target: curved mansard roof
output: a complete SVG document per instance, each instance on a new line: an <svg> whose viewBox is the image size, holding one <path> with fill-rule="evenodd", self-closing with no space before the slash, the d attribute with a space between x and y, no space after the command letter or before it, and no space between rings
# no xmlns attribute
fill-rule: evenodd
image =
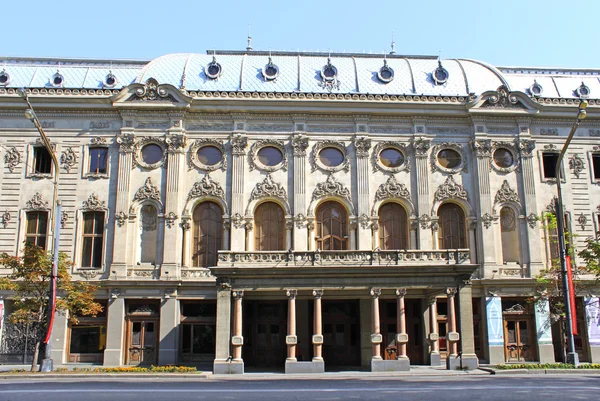
<svg viewBox="0 0 600 401"><path fill-rule="evenodd" d="M247 52L220 51L206 54L185 53L164 55L151 61L87 60L7 59L0 73L8 76L8 82L0 82L0 87L95 89L119 89L132 83L145 83L150 77L162 84L169 84L188 91L230 92L234 91L255 92L289 92L391 95L469 96L495 90L503 84L513 91L520 91L532 96L532 85L542 88L537 96L552 98L578 98L577 88L586 85L589 98L600 98L600 70L525 68L520 67L498 68L476 60L460 59L447 59L439 61L435 57L419 56L308 53L251 51ZM386 80L381 77L382 68L393 72L393 78ZM212 63L217 63L216 73L211 77L206 68ZM270 62L276 67L276 73L269 75L264 72ZM326 78L323 70L328 65L334 67ZM52 82L58 73L63 78L58 85ZM436 78L435 71L441 68L446 71ZM107 78L111 74L116 80L113 85Z"/></svg>

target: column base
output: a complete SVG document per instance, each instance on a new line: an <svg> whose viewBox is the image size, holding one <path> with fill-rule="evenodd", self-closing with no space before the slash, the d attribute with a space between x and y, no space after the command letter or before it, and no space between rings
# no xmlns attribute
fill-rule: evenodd
<svg viewBox="0 0 600 401"><path fill-rule="evenodd" d="M321 374L325 372L324 365L324 361L304 361L300 362L296 361L286 360L285 367L285 374Z"/></svg>
<svg viewBox="0 0 600 401"><path fill-rule="evenodd" d="M230 360L215 360L213 366L213 374L244 374L244 363L242 360L238 361Z"/></svg>
<svg viewBox="0 0 600 401"><path fill-rule="evenodd" d="M446 368L449 370L472 370L477 369L479 365L477 356L474 354L465 354L461 356L459 355L449 355L446 359Z"/></svg>
<svg viewBox="0 0 600 401"><path fill-rule="evenodd" d="M440 366L441 364L441 357L439 353L437 352L430 354L430 366Z"/></svg>
<svg viewBox="0 0 600 401"><path fill-rule="evenodd" d="M113 279L122 280L127 278L127 265L124 263L112 263L111 266L111 270L109 275L108 273L108 279Z"/></svg>
<svg viewBox="0 0 600 401"><path fill-rule="evenodd" d="M550 363L554 363L555 361L554 350L554 346L551 344L538 344L538 349L539 361L541 364Z"/></svg>
<svg viewBox="0 0 600 401"><path fill-rule="evenodd" d="M107 349L104 351L103 366L113 367L111 366L121 366L122 364L122 354L121 349Z"/></svg>
<svg viewBox="0 0 600 401"><path fill-rule="evenodd" d="M505 363L504 347L502 346L489 346L489 364L501 364Z"/></svg>
<svg viewBox="0 0 600 401"><path fill-rule="evenodd" d="M371 372L385 372L406 371L410 371L410 361L407 356L406 358L404 358L393 360L382 360L372 359L371 364Z"/></svg>
<svg viewBox="0 0 600 401"><path fill-rule="evenodd" d="M590 356L591 360L589 361L592 363L600 363L600 346L591 346L589 347L590 351Z"/></svg>

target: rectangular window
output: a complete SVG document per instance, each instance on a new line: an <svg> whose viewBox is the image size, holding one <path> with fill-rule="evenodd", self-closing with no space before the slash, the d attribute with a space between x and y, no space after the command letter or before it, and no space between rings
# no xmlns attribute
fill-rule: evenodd
<svg viewBox="0 0 600 401"><path fill-rule="evenodd" d="M592 160L593 176L595 180L600 180L600 154L592 154Z"/></svg>
<svg viewBox="0 0 600 401"><path fill-rule="evenodd" d="M71 335L69 351L72 354L92 354L103 353L106 346L106 327L105 323L100 325L94 326L80 325L71 327Z"/></svg>
<svg viewBox="0 0 600 401"><path fill-rule="evenodd" d="M102 147L93 147L89 149L89 173L94 174L107 174L107 164L108 148Z"/></svg>
<svg viewBox="0 0 600 401"><path fill-rule="evenodd" d="M103 236L104 232L104 212L87 212L83 214L83 241L81 267L86 268L100 268L102 264Z"/></svg>
<svg viewBox="0 0 600 401"><path fill-rule="evenodd" d="M48 212L28 212L26 215L26 231L25 240L34 244L42 248L46 248L47 234L47 228Z"/></svg>
<svg viewBox="0 0 600 401"><path fill-rule="evenodd" d="M558 160L559 153L554 153L544 152L542 154L543 168L544 178L549 179L556 179L556 168Z"/></svg>
<svg viewBox="0 0 600 401"><path fill-rule="evenodd" d="M38 174L51 174L52 170L52 160L49 152L45 147L35 146L34 149L34 154L33 173Z"/></svg>

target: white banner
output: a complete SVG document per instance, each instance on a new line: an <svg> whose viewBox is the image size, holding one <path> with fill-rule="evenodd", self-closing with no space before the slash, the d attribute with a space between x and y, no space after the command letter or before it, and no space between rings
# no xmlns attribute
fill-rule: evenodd
<svg viewBox="0 0 600 401"><path fill-rule="evenodd" d="M1 346L3 330L4 324L3 326L4 320L4 299L0 298L0 344Z"/></svg>

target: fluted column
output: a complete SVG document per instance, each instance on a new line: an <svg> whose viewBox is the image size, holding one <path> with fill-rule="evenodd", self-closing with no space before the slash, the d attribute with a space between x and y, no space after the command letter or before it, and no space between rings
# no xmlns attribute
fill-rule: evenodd
<svg viewBox="0 0 600 401"><path fill-rule="evenodd" d="M447 343L448 354L447 358L456 358L458 353L457 340L454 340L451 338L453 334L457 333L456 317L455 302L456 288L447 288L446 292L447 294L447 308L448 312L447 317L448 322Z"/></svg>
<svg viewBox="0 0 600 401"><path fill-rule="evenodd" d="M322 306L321 299L323 295L323 289L316 289L313 291L314 301L314 329L313 327L314 334L312 339L313 345L313 362L318 362L323 361L322 352L323 341L322 326Z"/></svg>
<svg viewBox="0 0 600 401"><path fill-rule="evenodd" d="M190 235L191 224L189 217L182 220L181 226L183 238L182 241L182 258L181 265L185 267L190 267L191 265L190 242L191 242Z"/></svg>
<svg viewBox="0 0 600 401"><path fill-rule="evenodd" d="M440 362L439 345L439 339L437 317L437 302L436 297L431 297L429 300L429 309L430 331L428 339L430 343L430 364L433 366L439 366Z"/></svg>
<svg viewBox="0 0 600 401"><path fill-rule="evenodd" d="M399 335L397 338L397 347L398 351L397 355L397 359L407 359L407 347L408 337L406 331L406 325L405 302L406 288L396 289L397 303L397 331Z"/></svg>
<svg viewBox="0 0 600 401"><path fill-rule="evenodd" d="M429 173L428 152L431 143L430 139L420 136L414 136L412 144L415 156L416 172L417 200L417 213L420 223L418 227L419 231L419 249L432 249L432 232L428 230L429 224L431 218L429 214L431 209L429 189ZM421 128L422 132L425 129Z"/></svg>
<svg viewBox="0 0 600 401"><path fill-rule="evenodd" d="M369 150L371 147L371 140L366 137L356 137L354 141L354 145L356 153L357 170L356 177L356 185L358 196L357 214L361 221L368 221L370 214L369 185L370 181L369 166ZM357 246L351 249L370 250L374 248L371 240L372 236L368 224L361 224L357 227L358 233L358 242Z"/></svg>
<svg viewBox="0 0 600 401"><path fill-rule="evenodd" d="M242 361L242 347L243 343L242 330L242 300L244 295L244 291L233 291L232 296L234 297L233 320L233 335L232 339L233 353L233 361Z"/></svg>
<svg viewBox="0 0 600 401"><path fill-rule="evenodd" d="M231 214L234 221L231 234L231 250L236 251L242 251L246 250L246 239L245 227L242 221L244 214L244 173L246 168L245 163L247 143L247 137L237 133L230 138L232 149L232 168L231 191Z"/></svg>
<svg viewBox="0 0 600 401"><path fill-rule="evenodd" d="M296 223L293 227L293 244L289 243L289 249L304 250L308 249L308 240L306 214L306 179L305 174L306 164L306 152L309 143L307 137L299 133L293 135L292 140L294 163L293 167L294 179L293 209L294 219ZM300 124L301 128L304 128L304 124Z"/></svg>
<svg viewBox="0 0 600 401"><path fill-rule="evenodd" d="M294 362L297 360L296 357L297 337L296 332L296 302L297 290L293 289L289 289L285 292L288 298L288 327L286 340L287 348L287 361Z"/></svg>
<svg viewBox="0 0 600 401"><path fill-rule="evenodd" d="M380 329L379 299L381 293L381 289L377 289L373 288L370 292L372 299L372 333L371 337L372 347L372 360L378 360L382 359L381 354L381 343L382 341Z"/></svg>

